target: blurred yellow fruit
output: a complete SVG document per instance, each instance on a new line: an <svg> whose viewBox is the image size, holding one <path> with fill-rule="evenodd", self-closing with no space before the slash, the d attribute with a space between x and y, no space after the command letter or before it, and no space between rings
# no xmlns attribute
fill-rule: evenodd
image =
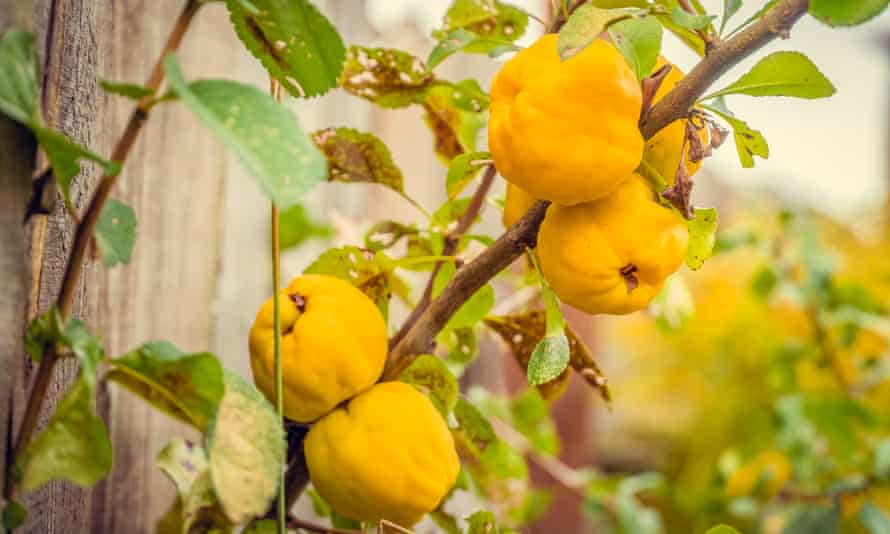
<svg viewBox="0 0 890 534"><path fill-rule="evenodd" d="M387 332L383 317L373 302L359 290L345 281L326 275L304 275L294 279L281 293L280 309L284 410L285 416L297 422L310 422L329 412L341 402L369 388L381 375L387 355ZM270 298L260 309L250 332L249 343L252 370L257 387L273 402L275 397L273 322L273 302Z"/></svg>
<svg viewBox="0 0 890 534"><path fill-rule="evenodd" d="M748 461L734 471L727 482L727 495L731 497L740 497L755 494L760 497L769 498L777 494L790 478L792 473L792 467L787 457L780 453L772 451L764 451Z"/></svg>
<svg viewBox="0 0 890 534"><path fill-rule="evenodd" d="M504 226L508 228L517 222L532 206L537 201L534 197L515 185L507 183L505 203L502 220Z"/></svg>
<svg viewBox="0 0 890 534"><path fill-rule="evenodd" d="M668 185L674 182L676 172L679 166L685 134L687 120L677 120L668 125L646 142L643 160L662 176ZM653 105L659 101L684 77L684 73L666 59L660 55L653 72L657 71L665 65L670 65L671 69L664 79L653 99ZM702 161L692 162L688 157L688 144L686 150L686 171L692 177L699 169ZM706 145L709 141L708 129L704 128L698 131L700 140Z"/></svg>
<svg viewBox="0 0 890 534"><path fill-rule="evenodd" d="M678 269L684 258L688 237L685 225L674 213L658 204L648 186L640 176L634 176L609 196L601 200L574 206L550 205L540 229L537 246L542 271L549 284L564 302L589 313L625 314L644 308L660 291L666 278Z"/></svg>
<svg viewBox="0 0 890 534"><path fill-rule="evenodd" d="M315 488L338 513L354 519L374 523L384 518L408 528L436 508L455 482L459 469L459 461L451 434L445 422L430 400L410 385L399 382L384 382L357 396L313 425L305 441L306 458L312 482Z"/></svg>
<svg viewBox="0 0 890 534"><path fill-rule="evenodd" d="M492 84L489 129L489 145L496 167L505 179L536 197L567 205L591 201L606 196L631 175L641 161L644 143L637 126L642 103L640 84L624 58L610 42L597 40L569 59L562 61L557 53L557 35L548 34L507 62Z"/></svg>

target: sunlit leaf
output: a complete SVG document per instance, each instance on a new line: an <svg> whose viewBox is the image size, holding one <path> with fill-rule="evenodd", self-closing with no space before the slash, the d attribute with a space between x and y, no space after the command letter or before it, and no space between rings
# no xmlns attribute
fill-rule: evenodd
<svg viewBox="0 0 890 534"><path fill-rule="evenodd" d="M656 64L661 48L663 30L661 25L655 17L648 16L641 18L631 18L618 21L611 25L608 30L612 42L625 58L639 80L649 76Z"/></svg>
<svg viewBox="0 0 890 534"><path fill-rule="evenodd" d="M104 265L108 267L121 263L126 264L130 262L133 247L136 236L136 229L137 223L135 213L131 207L115 199L110 199L105 203L95 228L95 239Z"/></svg>
<svg viewBox="0 0 890 534"><path fill-rule="evenodd" d="M653 299L648 308L648 313L655 318L656 325L663 331L667 332L676 331L686 324L693 315L695 310L695 303L691 291L680 274L676 273L667 279L661 292Z"/></svg>
<svg viewBox="0 0 890 534"><path fill-rule="evenodd" d="M223 371L218 359L211 353L185 354L168 342L160 341L146 343L137 349L111 361L112 368L107 375L107 379L116 382L147 401L158 409L179 420L192 425L200 431L205 431L216 413L224 392Z"/></svg>
<svg viewBox="0 0 890 534"><path fill-rule="evenodd" d="M391 266L384 261L383 256L357 247L347 246L348 247L333 248L326 251L303 271L307 274L327 274L345 280L361 290L376 303L386 318L392 285L392 279Z"/></svg>
<svg viewBox="0 0 890 534"><path fill-rule="evenodd" d="M468 526L466 534L499 534L500 531L498 527L496 517L492 512L485 510L480 510L468 516L466 519Z"/></svg>
<svg viewBox="0 0 890 534"><path fill-rule="evenodd" d="M45 428L27 446L17 460L16 466L21 476L21 487L27 491L31 491L52 480L67 480L83 487L91 486L106 476L112 466L112 450L107 428L103 422L94 412L94 389L85 378L79 378L59 403Z"/></svg>
<svg viewBox="0 0 890 534"><path fill-rule="evenodd" d="M634 16L647 14L647 10L634 8L626 8L604 9L596 7L589 3L585 3L575 10L560 31L557 42L557 49L560 57L564 60L576 54L591 43L614 22Z"/></svg>
<svg viewBox="0 0 890 534"><path fill-rule="evenodd" d="M470 297L454 314L443 329L444 331L474 326L484 319L493 306L495 299L494 291L491 285L485 284ZM433 298L437 297L457 272L454 263L447 262L442 264L433 284Z"/></svg>
<svg viewBox="0 0 890 534"><path fill-rule="evenodd" d="M702 30L708 27L715 18L714 16L706 15L696 15L689 13L680 6L676 6L671 13L671 17L674 23L675 23L682 27L692 30Z"/></svg>
<svg viewBox="0 0 890 534"><path fill-rule="evenodd" d="M305 97L323 94L335 86L342 69L346 51L341 37L329 20L308 0L250 0L257 11L247 10L240 0L228 0L227 4L232 22L238 36L248 49L281 84L294 97Z"/></svg>
<svg viewBox="0 0 890 534"><path fill-rule="evenodd" d="M763 58L749 71L732 84L703 98L712 98L732 94L743 94L753 96L783 96L809 99L822 98L833 95L836 91L831 82L824 76L807 56L798 52L779 51Z"/></svg>
<svg viewBox="0 0 890 534"><path fill-rule="evenodd" d="M458 90L451 86L440 85L432 88L428 91L424 106L426 113L424 120L433 132L435 143L435 151L445 163L449 163L455 157L463 153L475 151L478 132L486 123L486 114L482 112L469 112L454 105L454 93Z"/></svg>
<svg viewBox="0 0 890 534"><path fill-rule="evenodd" d="M209 459L209 469L214 491L229 519L236 523L242 523L248 518L264 514L277 491L279 475L285 461L285 441L283 429L274 410L262 394L251 384L231 373L225 372L225 392L216 415L207 433L206 447Z"/></svg>
<svg viewBox="0 0 890 534"><path fill-rule="evenodd" d="M198 445L181 438L175 438L163 448L154 462L176 487L177 493L171 508L158 522L155 534L189 534L195 531L191 527L200 525L201 531L224 533L231 532L231 523L225 516L214 493L204 449Z"/></svg>
<svg viewBox="0 0 890 534"><path fill-rule="evenodd" d="M51 345L56 345L59 350L63 351L67 350L77 357L81 366L81 376L91 389L95 386L98 363L104 358L104 350L99 339L88 330L83 322L77 318L70 318L63 320L56 306L52 306L49 310L38 316L30 323L25 336L25 346L28 353L35 361L39 361L43 355L44 348Z"/></svg>
<svg viewBox="0 0 890 534"><path fill-rule="evenodd" d="M813 17L830 26L854 26L870 20L884 11L888 5L888 0L809 0L809 12Z"/></svg>
<svg viewBox="0 0 890 534"><path fill-rule="evenodd" d="M186 84L174 56L169 54L164 63L168 83L183 102L239 159L258 182L268 197L282 209L286 209L298 202L303 195L325 179L327 172L325 159L300 127L293 112L278 103L269 95L252 86L224 80L206 80Z"/></svg>
<svg viewBox="0 0 890 534"><path fill-rule="evenodd" d="M699 269L712 254L716 238L717 223L717 212L715 208L695 208L694 213L694 219L685 220L689 236L686 259L686 263L689 268L695 270Z"/></svg>
<svg viewBox="0 0 890 534"><path fill-rule="evenodd" d="M738 11L742 5L742 0L723 0L723 13L720 26L720 34L723 34L725 28L727 23Z"/></svg>
<svg viewBox="0 0 890 534"><path fill-rule="evenodd" d="M449 32L440 39L430 53L427 59L427 68L431 70L455 53L461 51L472 53L492 53L496 50L498 54L521 49L509 40L496 36L481 35L465 28L459 28Z"/></svg>
<svg viewBox="0 0 890 534"><path fill-rule="evenodd" d="M450 200L459 195L466 186L477 176L479 171L487 165L491 163L491 154L488 152L473 152L460 155L454 158L449 165L446 180L446 191Z"/></svg>

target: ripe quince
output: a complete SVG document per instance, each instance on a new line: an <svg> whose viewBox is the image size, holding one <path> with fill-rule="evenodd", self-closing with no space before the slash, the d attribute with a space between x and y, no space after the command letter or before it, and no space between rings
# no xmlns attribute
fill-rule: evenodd
<svg viewBox="0 0 890 534"><path fill-rule="evenodd" d="M574 206L550 205L539 232L537 246L542 274L562 301L589 313L626 314L643 308L660 292L667 277L678 269L685 256L688 234L685 226L678 216L658 203L649 187L642 177L636 174L605 199Z"/></svg>
<svg viewBox="0 0 890 534"><path fill-rule="evenodd" d="M412 386L401 382L384 382L353 398L348 403L325 416L312 426L305 441L305 453L311 480L316 490L339 513L353 519L375 523L384 518L407 528L419 521L425 514L435 509L454 484L460 467L452 436L444 420L430 400Z"/></svg>
<svg viewBox="0 0 890 534"><path fill-rule="evenodd" d="M492 85L489 127L489 145L496 167L505 179L535 197L566 205L588 202L606 196L630 176L640 163L645 145L638 124L642 101L640 85L621 53L609 41L597 40L572 57L562 61L557 53L557 35L548 33L530 47L517 53L498 73Z"/></svg>
<svg viewBox="0 0 890 534"><path fill-rule="evenodd" d="M503 212L502 221L505 227L508 228L517 222L535 203L537 199L520 188L512 184L507 183L505 202Z"/></svg>
<svg viewBox="0 0 890 534"><path fill-rule="evenodd" d="M755 493L761 497L768 498L775 496L788 481L792 473L792 467L787 457L783 454L773 451L765 451L757 455L734 471L728 480L726 490L729 497L739 497L751 495Z"/></svg>
<svg viewBox="0 0 890 534"><path fill-rule="evenodd" d="M687 120L681 119L673 122L661 130L646 142L643 160L662 176L668 186L673 184L682 154L686 152L685 167L689 176L693 176L701 167L701 160L693 163L689 157L689 144L684 150L683 145L685 136ZM653 72L657 71L666 65L670 65L671 69L665 77L654 96L652 106L657 103L683 79L684 73L675 65L660 55ZM708 128L703 128L698 131L699 138L705 146L709 141Z"/></svg>
<svg viewBox="0 0 890 534"><path fill-rule="evenodd" d="M386 359L388 342L385 321L372 300L352 285L340 279L326 275L309 274L297 277L281 292L280 303L281 343L284 415L297 422L311 422L330 411L343 401L371 387L381 375ZM257 387L274 403L275 389L273 324L273 302L271 298L260 309L250 332L249 343L252 370Z"/></svg>

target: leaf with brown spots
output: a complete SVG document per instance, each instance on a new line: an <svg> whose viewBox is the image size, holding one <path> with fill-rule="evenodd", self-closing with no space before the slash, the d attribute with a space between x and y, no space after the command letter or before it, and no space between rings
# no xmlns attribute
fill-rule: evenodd
<svg viewBox="0 0 890 534"><path fill-rule="evenodd" d="M390 48L372 48L353 45L349 47L344 68L338 82L340 87L354 95L368 100L383 107L396 108L422 103L426 96L426 89L436 83L433 74L429 72L423 62L415 56L401 50Z"/></svg>
<svg viewBox="0 0 890 534"><path fill-rule="evenodd" d="M388 305L395 280L392 270L391 260L381 253L352 246L328 249L304 270L305 274L325 274L339 278L352 284L372 299L386 319L388 311Z"/></svg>
<svg viewBox="0 0 890 534"><path fill-rule="evenodd" d="M382 185L398 193L412 204L418 204L405 194L403 176L401 171L396 165L388 148L377 136L350 128L342 127L338 128L327 128L314 132L311 137L315 143L322 151L328 162L328 181L375 183Z"/></svg>
<svg viewBox="0 0 890 534"><path fill-rule="evenodd" d="M423 105L426 112L424 120L432 131L434 138L434 146L437 154L446 164L462 153L475 151L478 132L486 122L486 116L484 112L477 112L467 111L455 105L454 99L455 87L446 85L438 85L428 90L426 99Z"/></svg>
<svg viewBox="0 0 890 534"><path fill-rule="evenodd" d="M238 36L248 49L289 93L296 97L306 97L320 95L335 87L345 59L345 46L337 30L323 14L308 0L251 0L252 10L241 0L226 0L232 23Z"/></svg>
<svg viewBox="0 0 890 534"><path fill-rule="evenodd" d="M546 314L544 310L533 310L520 314L505 316L489 316L484 321L487 326L493 330L507 343L520 366L525 370L531 357L533 350L546 333ZM588 384L597 389L601 397L608 403L612 398L605 378L588 349L570 327L566 326L565 331L569 341L570 353L570 366L584 378ZM568 368L551 382L536 386L546 400L556 399L564 392L568 382Z"/></svg>

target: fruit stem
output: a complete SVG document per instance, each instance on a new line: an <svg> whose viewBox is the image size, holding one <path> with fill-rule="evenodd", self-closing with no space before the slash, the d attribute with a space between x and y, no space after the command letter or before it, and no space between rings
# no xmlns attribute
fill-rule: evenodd
<svg viewBox="0 0 890 534"><path fill-rule="evenodd" d="M278 206L272 201L271 208L272 271L273 285L273 339L276 411L279 421L279 426L284 430L283 399L283 384L281 354L280 284L280 220ZM285 470L283 466L279 474L277 509L277 534L285 534L287 517L285 493ZM279 103L282 99L282 91L279 82L270 76L270 93Z"/></svg>

